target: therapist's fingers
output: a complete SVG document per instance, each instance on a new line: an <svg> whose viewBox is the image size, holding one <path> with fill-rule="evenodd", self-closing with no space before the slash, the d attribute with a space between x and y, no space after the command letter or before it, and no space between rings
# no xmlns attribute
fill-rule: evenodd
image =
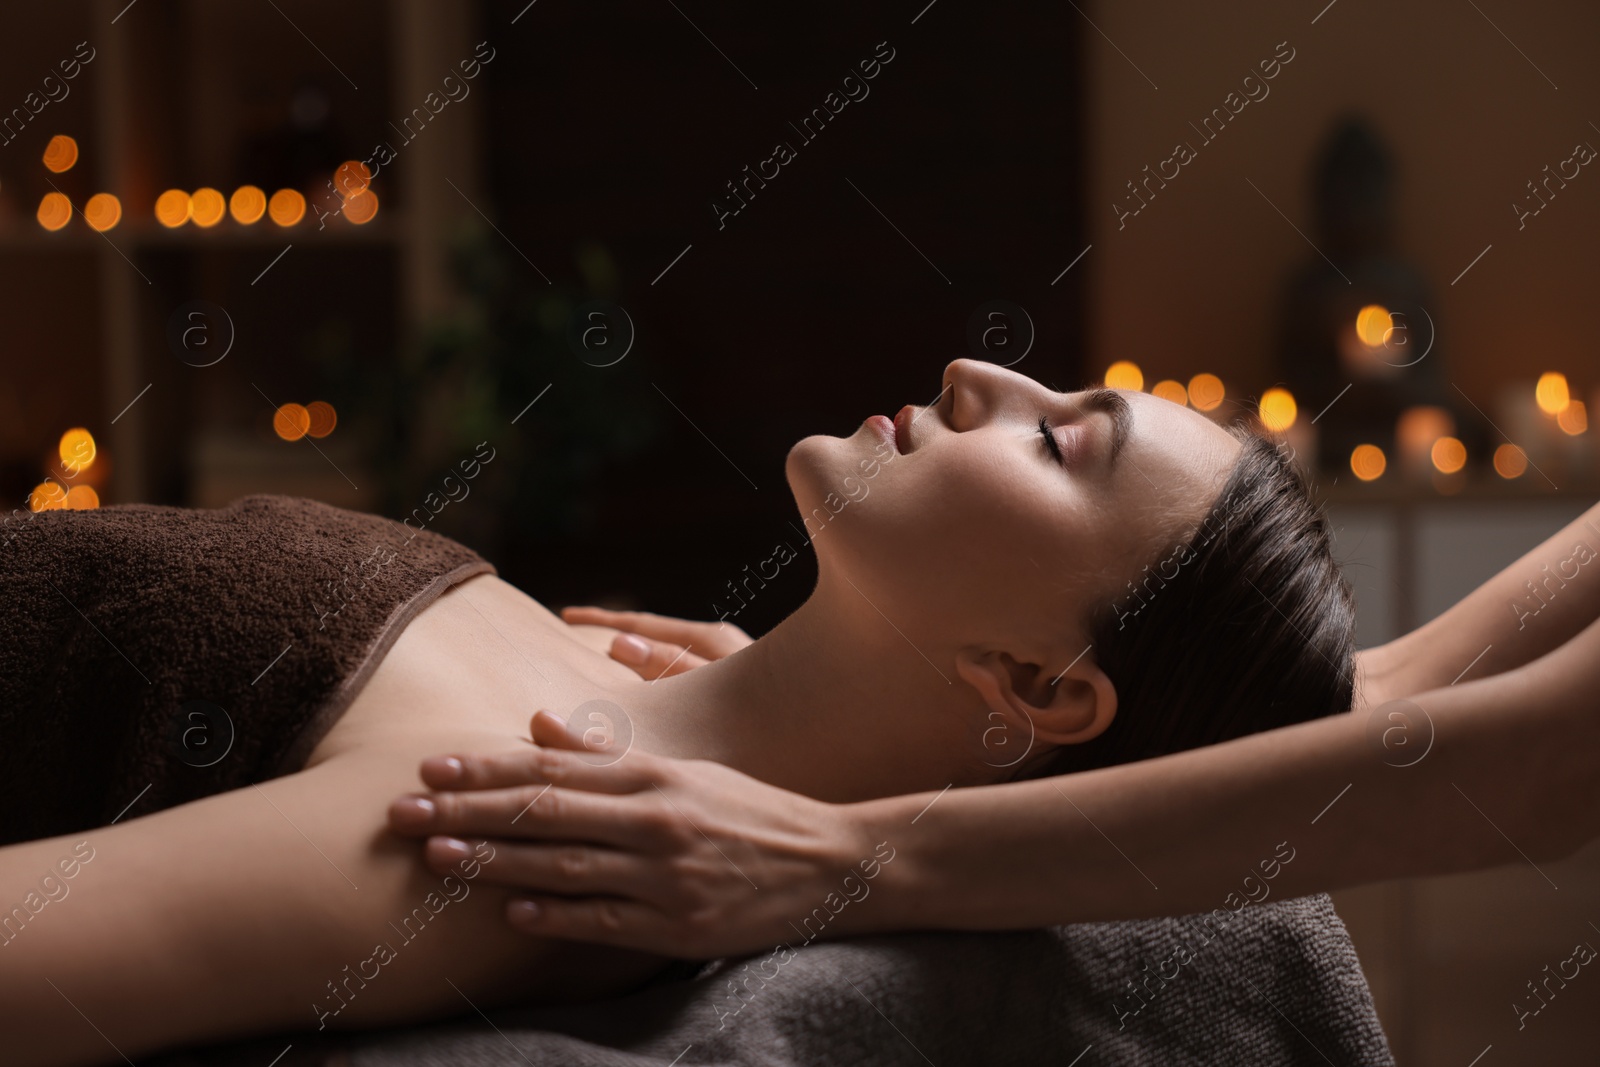
<svg viewBox="0 0 1600 1067"><path fill-rule="evenodd" d="M443 835L568 841L581 840L653 853L673 847L681 836L679 822L665 803L652 796L616 797L584 791L559 788L549 784L470 792L444 792L428 796L404 796L396 799L389 807L389 823L392 829L412 836Z"/></svg>
<svg viewBox="0 0 1600 1067"><path fill-rule="evenodd" d="M541 744L507 752L467 753L427 758L421 765L419 774L424 784L435 790L465 791L506 788L534 784L559 784L569 788L616 794L638 792L662 777L658 759L646 753L631 750L618 758L610 749L591 751L578 742L568 751Z"/></svg>
<svg viewBox="0 0 1600 1067"><path fill-rule="evenodd" d="M481 863L478 881L527 891L572 894L600 894L649 900L669 895L659 891L662 881L641 858L632 853L586 844L528 844L504 841L467 841L450 836L429 837L423 854L430 867L442 874L452 870L465 860L481 857L492 848L492 858Z"/></svg>
<svg viewBox="0 0 1600 1067"><path fill-rule="evenodd" d="M603 897L574 900L539 895L514 898L506 903L506 917L511 926L528 934L633 948L664 955L694 955L684 951L684 938L657 908L636 901Z"/></svg>
<svg viewBox="0 0 1600 1067"><path fill-rule="evenodd" d="M647 681L683 673L707 663L708 659L696 653L692 644L687 647L669 642L624 633L614 636L610 650L611 657L629 667Z"/></svg>

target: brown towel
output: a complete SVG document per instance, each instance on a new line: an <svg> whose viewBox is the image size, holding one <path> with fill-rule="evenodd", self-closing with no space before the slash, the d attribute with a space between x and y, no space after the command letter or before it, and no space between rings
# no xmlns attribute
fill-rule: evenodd
<svg viewBox="0 0 1600 1067"><path fill-rule="evenodd" d="M51 511L14 519L0 531L0 844L83 830L296 771L347 707L409 621L452 584L494 568L462 544L398 522L286 496L251 496L220 509L198 510L133 504L88 511Z"/></svg>

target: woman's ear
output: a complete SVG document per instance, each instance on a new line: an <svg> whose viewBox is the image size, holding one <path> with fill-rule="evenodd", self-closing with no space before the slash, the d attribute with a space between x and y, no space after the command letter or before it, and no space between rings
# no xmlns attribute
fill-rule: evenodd
<svg viewBox="0 0 1600 1067"><path fill-rule="evenodd" d="M979 694L989 709L991 721L997 718L1005 728L1048 745L1078 744L1092 740L1108 728L1116 713L1117 695L1111 680L1089 655L1082 655L1055 673L1036 663L1020 662L1008 653L991 649L963 648L957 652L956 669L960 677Z"/></svg>

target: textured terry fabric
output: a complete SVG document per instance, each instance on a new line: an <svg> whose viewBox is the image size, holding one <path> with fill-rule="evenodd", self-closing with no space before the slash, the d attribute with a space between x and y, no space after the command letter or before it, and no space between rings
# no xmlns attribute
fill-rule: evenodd
<svg viewBox="0 0 1600 1067"><path fill-rule="evenodd" d="M1209 940L1197 917L1076 925L1010 933L917 933L808 944L780 967L762 964L771 955L717 961L694 979L658 982L628 996L588 1004L498 1011L445 1024L349 1035L291 1034L155 1060L153 1067L257 1067L293 1045L276 1067L643 1067L809 1067L821 1064L902 1067L985 1065L1115 1067L1363 1067L1394 1064L1353 946L1327 895L1246 906ZM1181 969L1162 965L1181 943L1193 953ZM1152 991L1135 1015L1130 980ZM1165 982L1146 979L1146 967L1174 977Z"/></svg>
<svg viewBox="0 0 1600 1067"><path fill-rule="evenodd" d="M448 539L389 520L298 498L249 496L217 510L134 505L14 516L0 531L0 816L0 844L73 832L150 812L297 770L355 696L409 620L452 584L494 568L470 550Z"/></svg>

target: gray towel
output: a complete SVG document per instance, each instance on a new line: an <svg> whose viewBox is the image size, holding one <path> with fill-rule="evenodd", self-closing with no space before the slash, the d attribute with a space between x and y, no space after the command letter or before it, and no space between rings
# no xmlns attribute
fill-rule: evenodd
<svg viewBox="0 0 1600 1067"><path fill-rule="evenodd" d="M1248 906L1224 928L1205 930L1195 917L1067 926L1011 933L917 933L808 944L781 963L769 953L712 963L693 979L658 982L624 997L589 1004L499 1011L454 1023L337 1037L292 1035L169 1058L160 1067L259 1067L294 1043L276 1067L687 1067L706 1064L774 1067L831 1064L913 1067L988 1064L1095 1067L1110 1065L1291 1065L1357 1067L1394 1064L1351 942L1327 895Z"/></svg>

